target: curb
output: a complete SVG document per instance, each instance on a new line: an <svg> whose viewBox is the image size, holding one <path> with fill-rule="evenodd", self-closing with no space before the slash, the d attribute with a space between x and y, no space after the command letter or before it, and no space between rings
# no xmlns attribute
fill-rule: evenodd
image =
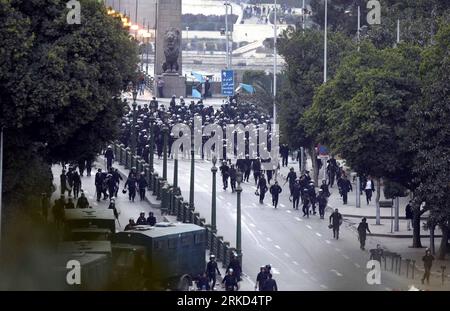
<svg viewBox="0 0 450 311"><path fill-rule="evenodd" d="M357 218L361 218L364 217L368 219L376 219L376 216L357 215L349 214L342 214L343 217ZM380 216L380 219L395 219L395 217L387 216ZM406 220L406 218L404 217L399 217L399 220ZM420 219L422 220L426 220L428 218L421 217Z"/></svg>

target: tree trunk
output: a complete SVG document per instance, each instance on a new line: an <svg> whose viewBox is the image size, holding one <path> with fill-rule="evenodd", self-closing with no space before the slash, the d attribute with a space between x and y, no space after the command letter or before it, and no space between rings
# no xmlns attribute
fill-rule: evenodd
<svg viewBox="0 0 450 311"><path fill-rule="evenodd" d="M319 186L318 183L318 176L319 172L317 164L317 153L315 147L316 146L310 146L310 148L308 148L308 152L311 158L312 165L313 171L313 180L315 184L316 187Z"/></svg>
<svg viewBox="0 0 450 311"><path fill-rule="evenodd" d="M415 248L422 248L422 246L420 236L420 215L421 217L420 209L420 205L417 207L413 207L413 224L412 222L413 228L413 243L412 247Z"/></svg>
<svg viewBox="0 0 450 311"><path fill-rule="evenodd" d="M445 258L447 251L447 246L449 235L449 227L447 226L444 225L440 226L442 233L442 237L440 245L438 259L441 260L445 260Z"/></svg>
<svg viewBox="0 0 450 311"><path fill-rule="evenodd" d="M381 178L377 178L376 183L376 192L377 192L375 200L376 206L376 224L379 225L381 224L381 217L380 213L381 213L380 209L380 205L379 203L380 199L381 187Z"/></svg>

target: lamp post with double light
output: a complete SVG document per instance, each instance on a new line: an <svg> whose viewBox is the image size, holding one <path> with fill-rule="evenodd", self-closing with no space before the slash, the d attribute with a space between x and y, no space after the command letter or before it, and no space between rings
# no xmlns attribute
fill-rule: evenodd
<svg viewBox="0 0 450 311"><path fill-rule="evenodd" d="M241 184L243 177L242 172L239 170L237 174L236 180L238 184L236 188L237 196L237 217L236 238L236 251L240 259L242 256L241 233L241 193L243 189L242 190Z"/></svg>
<svg viewBox="0 0 450 311"><path fill-rule="evenodd" d="M211 168L212 176L212 196L211 215L211 227L213 232L216 232L217 228L216 227L216 174L218 170L217 166L216 168L217 158L215 154L212 159L213 167Z"/></svg>

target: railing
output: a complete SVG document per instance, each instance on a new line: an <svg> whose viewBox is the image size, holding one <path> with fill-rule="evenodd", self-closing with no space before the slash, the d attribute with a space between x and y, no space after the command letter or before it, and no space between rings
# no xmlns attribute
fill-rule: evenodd
<svg viewBox="0 0 450 311"><path fill-rule="evenodd" d="M112 143L116 161L127 169L136 168L136 172L139 176L142 172L147 180L149 190L153 191L152 194L156 199L161 201L160 209L162 215L167 214L167 215L176 216L177 220L186 223L192 223L205 228L206 241L207 249L209 249L211 254L215 254L218 261L222 262L223 267L226 268L230 262L232 253L236 250L230 247L230 243L223 241L223 237L218 235L214 232L209 224L206 224L205 218L201 217L200 213L195 212L195 207L191 208L188 203L184 201L179 188L176 188L161 177L157 173L150 170L150 165L138 156L132 155L130 148L125 148L125 146L119 142Z"/></svg>

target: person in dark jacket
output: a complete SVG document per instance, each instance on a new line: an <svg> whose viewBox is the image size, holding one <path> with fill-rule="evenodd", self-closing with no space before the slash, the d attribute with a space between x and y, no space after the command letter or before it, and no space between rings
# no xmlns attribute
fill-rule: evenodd
<svg viewBox="0 0 450 311"><path fill-rule="evenodd" d="M407 221L407 230L410 231L411 229L411 224L413 217L412 201L409 201L405 208L405 217Z"/></svg>
<svg viewBox="0 0 450 311"><path fill-rule="evenodd" d="M384 258L384 253L383 249L382 249L380 244L377 244L376 249L371 249L370 252L370 260L375 260L381 263L383 256Z"/></svg>
<svg viewBox="0 0 450 311"><path fill-rule="evenodd" d="M343 178L340 179L338 183L338 186L343 199L343 204L346 205L347 203L348 196L348 192L353 191L351 183L344 174Z"/></svg>
<svg viewBox="0 0 450 311"><path fill-rule="evenodd" d="M360 244L360 248L361 250L365 250L366 235L366 231L367 232L371 233L369 229L367 221L365 217L364 217L358 226L358 228L357 228Z"/></svg>
<svg viewBox="0 0 450 311"><path fill-rule="evenodd" d="M218 275L221 276L221 274L218 268L217 262L215 260L215 255L210 255L210 260L207 264L206 269L206 273L208 278L208 282L211 286L209 287L213 290L214 290L216 282L216 271Z"/></svg>
<svg viewBox="0 0 450 311"><path fill-rule="evenodd" d="M229 168L226 161L223 161L223 162L219 169L220 169L222 177L223 185L223 189L226 190L228 186L229 170Z"/></svg>
<svg viewBox="0 0 450 311"><path fill-rule="evenodd" d="M201 276L200 274L196 282L197 286L197 289L201 291L201 290L205 290L209 291L210 290L210 286L208 280L207 274L205 273L204 272Z"/></svg>
<svg viewBox="0 0 450 311"><path fill-rule="evenodd" d="M231 165L230 169L229 167L230 186L231 185L232 192L233 194L236 190L236 184L237 172L234 165Z"/></svg>
<svg viewBox="0 0 450 311"><path fill-rule="evenodd" d="M119 221L119 213L115 205L115 199L111 198L113 199L110 199L110 203L108 209L112 209L113 211L114 216L117 221ZM120 226L120 223L119 224Z"/></svg>
<svg viewBox="0 0 450 311"><path fill-rule="evenodd" d="M61 195L64 195L67 188L67 180L66 171L64 170L62 170L62 172L60 176L60 187Z"/></svg>
<svg viewBox="0 0 450 311"><path fill-rule="evenodd" d="M305 188L303 192L306 194L301 198L303 198L302 202L303 206L302 209L303 213L303 217L307 216L307 218L309 218L309 214L310 204L311 202L309 197L307 193L308 189Z"/></svg>
<svg viewBox="0 0 450 311"><path fill-rule="evenodd" d="M107 172L110 172L112 165L112 163L114 159L114 153L112 149L112 146L108 146L108 147L104 155L107 161Z"/></svg>
<svg viewBox="0 0 450 311"><path fill-rule="evenodd" d="M333 238L338 239L339 239L339 228L342 223L343 219L341 214L339 213L338 209L334 209L336 210L330 215L329 219L332 226L333 232Z"/></svg>
<svg viewBox="0 0 450 311"><path fill-rule="evenodd" d="M325 211L327 204L327 197L322 189L319 190L319 195L317 196L317 200L319 207L319 214L321 219L324 219Z"/></svg>
<svg viewBox="0 0 450 311"><path fill-rule="evenodd" d="M228 274L223 278L222 282L226 291L236 291L239 289L238 280L234 273L234 270L230 268L229 270L228 268Z"/></svg>
<svg viewBox="0 0 450 311"><path fill-rule="evenodd" d="M272 196L272 203L275 209L276 208L277 208L279 198L279 194L282 192L282 188L279 185L277 181L275 181L274 186L273 184L270 188L270 192Z"/></svg>
<svg viewBox="0 0 450 311"><path fill-rule="evenodd" d="M102 173L102 169L99 168L98 171L95 176L95 184L97 197L97 201L99 202L101 198L101 195L103 191L103 186L104 176Z"/></svg>
<svg viewBox="0 0 450 311"><path fill-rule="evenodd" d="M156 222L156 218L153 213L154 212L149 212L149 217L147 219L147 224L151 226L155 226Z"/></svg>
<svg viewBox="0 0 450 311"><path fill-rule="evenodd" d="M301 194L301 186L300 181L298 178L293 185L292 189L292 193L293 209L294 209L298 210Z"/></svg>
<svg viewBox="0 0 450 311"><path fill-rule="evenodd" d="M77 201L76 208L80 208L82 209L87 208L89 207L89 203L83 191L81 191L81 194Z"/></svg>
<svg viewBox="0 0 450 311"><path fill-rule="evenodd" d="M146 180L144 172L142 172L137 182L138 184L139 189L140 201L144 201L145 199L146 189L148 185L147 180Z"/></svg>
<svg viewBox="0 0 450 311"><path fill-rule="evenodd" d="M118 170L119 169L114 169L112 173L113 179L116 184L116 190L115 197L117 198L118 191L120 187L120 180L124 180L123 179L120 174Z"/></svg>
<svg viewBox="0 0 450 311"><path fill-rule="evenodd" d="M147 219L145 217L145 212L141 212L139 217L136 222L136 225L147 225Z"/></svg>
<svg viewBox="0 0 450 311"><path fill-rule="evenodd" d="M59 229L62 225L63 220L64 222L64 217L65 213L64 208L66 203L65 202L65 196L62 194L60 198L60 199L55 200L54 205L52 209L53 216L56 226Z"/></svg>
<svg viewBox="0 0 450 311"><path fill-rule="evenodd" d="M82 184L81 182L81 178L79 174L76 170L74 170L73 177L73 188L74 198L77 199L79 195L79 193L81 189Z"/></svg>
<svg viewBox="0 0 450 311"><path fill-rule="evenodd" d="M435 258L433 257L429 248L427 248L426 251L425 255L422 259L424 263L424 270L425 268L424 274L421 280L422 284L424 284L424 280L426 279L427 280L427 284L429 285L429 281L431 270L432 264Z"/></svg>
<svg viewBox="0 0 450 311"><path fill-rule="evenodd" d="M234 252L227 268L227 270L233 269L231 270L235 271L232 273L236 276L238 283L240 280L240 276L242 271L241 267L240 262L237 255Z"/></svg>
<svg viewBox="0 0 450 311"><path fill-rule="evenodd" d="M289 148L287 144L283 144L280 148L280 153L282 157L282 167L288 166L288 164Z"/></svg>
<svg viewBox="0 0 450 311"><path fill-rule="evenodd" d="M128 187L129 197L129 201L134 202L135 197L136 195L136 191L137 181L134 174L131 174L129 178L127 180L124 186L124 187Z"/></svg>
<svg viewBox="0 0 450 311"><path fill-rule="evenodd" d="M48 218L48 211L50 208L50 198L47 193L42 193L41 196L41 205L42 215L44 219L45 222L47 222Z"/></svg>
<svg viewBox="0 0 450 311"><path fill-rule="evenodd" d="M328 184L327 184L326 180L322 180L322 186L321 184L320 188L323 192L326 197L328 198L331 194L329 190Z"/></svg>
<svg viewBox="0 0 450 311"><path fill-rule="evenodd" d="M87 176L90 177L91 175L92 164L92 160L91 159L87 159L89 160L86 160L86 168Z"/></svg>
<svg viewBox="0 0 450 311"><path fill-rule="evenodd" d="M261 291L263 290L265 281L268 279L268 274L266 273L265 266L261 266L260 269L260 271L257 276L255 285L255 289L256 291L259 287L260 292Z"/></svg>
<svg viewBox="0 0 450 311"><path fill-rule="evenodd" d="M255 183L256 186L258 183L258 181L261 175L261 163L259 157L257 157L253 162L252 166Z"/></svg>
<svg viewBox="0 0 450 311"><path fill-rule="evenodd" d="M80 160L77 162L79 170L79 173L81 177L84 175L85 168L86 166L85 160L83 159L84 160Z"/></svg>
<svg viewBox="0 0 450 311"><path fill-rule="evenodd" d="M107 175L105 181L107 189L108 189L109 197L112 198L115 196L117 191L116 190L117 184L112 174L110 173L108 174Z"/></svg>
<svg viewBox="0 0 450 311"><path fill-rule="evenodd" d="M244 161L244 178L243 178L245 182L249 182L249 179L251 171L252 166L252 162L249 158L249 155L246 155L246 157Z"/></svg>
<svg viewBox="0 0 450 311"><path fill-rule="evenodd" d="M136 222L135 224L134 219L130 218L129 221L129 223L125 226L124 231L126 231L133 230L136 225Z"/></svg>
<svg viewBox="0 0 450 311"><path fill-rule="evenodd" d="M310 201L311 207L312 205L313 214L316 215L316 197L315 186L313 181L310 181L307 187L307 196Z"/></svg>
<svg viewBox="0 0 450 311"><path fill-rule="evenodd" d="M268 278L264 283L263 287L263 291L278 291L277 284L275 280L273 279L271 273L270 275L269 273Z"/></svg>
<svg viewBox="0 0 450 311"><path fill-rule="evenodd" d="M268 189L267 182L263 173L261 176L259 178L257 186L259 193L259 203L262 204L264 203L265 193L266 193Z"/></svg>
<svg viewBox="0 0 450 311"><path fill-rule="evenodd" d="M293 190L294 184L297 179L297 174L295 172L293 167L291 167L289 172L286 178L286 181L289 181L290 196L292 197L293 195Z"/></svg>

